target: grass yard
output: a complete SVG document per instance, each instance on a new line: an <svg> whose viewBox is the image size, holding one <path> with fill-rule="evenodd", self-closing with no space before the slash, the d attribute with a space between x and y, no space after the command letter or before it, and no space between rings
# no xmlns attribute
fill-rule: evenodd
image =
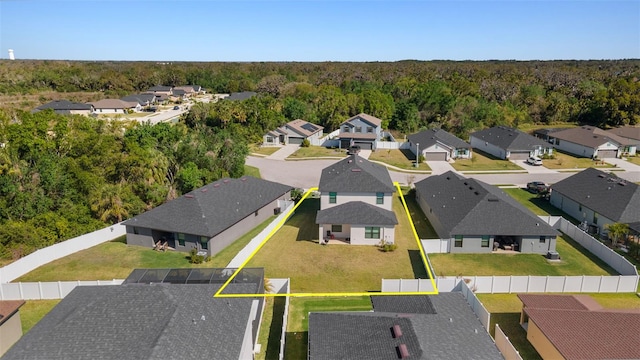
<svg viewBox="0 0 640 360"><path fill-rule="evenodd" d="M293 215L284 225L264 246L248 264L247 267L265 267L265 277L274 278L291 278L292 293L306 292L321 293L380 291L381 278L426 278L427 274L421 259L418 246L414 238L400 200L396 197L393 201L393 208L399 222L395 231L395 241L398 247L395 251L384 253L374 246L329 245L323 246L318 244L319 231L315 219L319 206L319 199L308 199L303 202Z"/></svg>
<svg viewBox="0 0 640 360"><path fill-rule="evenodd" d="M591 158L582 158L578 157L565 153L556 150L554 151L555 159L543 159L543 166L549 169L582 169L591 167L600 168L611 168L614 166L609 164L600 162L593 161Z"/></svg>
<svg viewBox="0 0 640 360"><path fill-rule="evenodd" d="M414 224L417 234L420 239L429 239L438 238L438 236L415 199L415 190L407 191L409 189L403 189L405 200L408 209Z"/></svg>
<svg viewBox="0 0 640 360"><path fill-rule="evenodd" d="M250 153L255 154L257 154L267 156L272 154L281 149L281 147L279 146L271 146L263 147L259 145L258 145L253 144L249 146Z"/></svg>
<svg viewBox="0 0 640 360"><path fill-rule="evenodd" d="M283 297L267 297L265 300L264 311L258 339L258 343L261 344L261 351L255 355L255 360L277 360L279 357L281 333L282 328L285 303L286 299Z"/></svg>
<svg viewBox="0 0 640 360"><path fill-rule="evenodd" d="M379 149L371 153L369 160L379 161L401 169L412 170L430 171L431 169L425 162L421 163L417 169L415 166L415 155L409 149Z"/></svg>
<svg viewBox="0 0 640 360"><path fill-rule="evenodd" d="M259 168L247 165L244 165L244 174L247 175L252 176L257 178L261 178L260 172Z"/></svg>
<svg viewBox="0 0 640 360"><path fill-rule="evenodd" d="M104 243L57 260L40 267L16 280L23 282L48 281L99 280L124 279L136 268L186 268L195 267L206 268L225 267L230 261L246 244L272 221L276 216L272 216L260 225L247 233L216 255L208 262L201 264L190 264L188 260L188 254L174 251L160 252L144 247L127 245L124 236L115 241Z"/></svg>
<svg viewBox="0 0 640 360"><path fill-rule="evenodd" d="M639 165L640 167L640 156L635 156L631 157L628 157L627 160L628 161L636 165Z"/></svg>
<svg viewBox="0 0 640 360"><path fill-rule="evenodd" d="M301 147L293 154L286 158L286 160L293 160L311 158L317 158L328 157L341 158L346 157L346 151L341 149L333 149L327 148L320 146L311 146L307 147Z"/></svg>
<svg viewBox="0 0 640 360"><path fill-rule="evenodd" d="M22 327L23 334L25 334L47 314L54 307L62 300L56 299L54 300L28 300L20 309L20 316Z"/></svg>
<svg viewBox="0 0 640 360"><path fill-rule="evenodd" d="M550 216L562 216L568 219L568 216L562 211L550 204L550 201L537 197L537 195L521 188L502 188L503 191L515 199L536 215Z"/></svg>
<svg viewBox="0 0 640 360"><path fill-rule="evenodd" d="M454 163L450 164L458 171L491 171L514 170L524 170L519 166L507 160L498 159L489 154L474 149L472 159L457 159Z"/></svg>
<svg viewBox="0 0 640 360"><path fill-rule="evenodd" d="M308 316L309 312L337 311L368 311L372 310L371 303L369 297L327 297L325 298L291 298L287 329L285 351L285 359L305 359L307 355L308 325Z"/></svg>
<svg viewBox="0 0 640 360"><path fill-rule="evenodd" d="M567 236L557 236L556 250L562 258L561 262L555 263L549 262L540 254L506 254L502 253L488 254L430 254L429 257L437 276L492 276L523 275L546 276L559 276L568 275L572 276L583 275L618 275L618 273Z"/></svg>

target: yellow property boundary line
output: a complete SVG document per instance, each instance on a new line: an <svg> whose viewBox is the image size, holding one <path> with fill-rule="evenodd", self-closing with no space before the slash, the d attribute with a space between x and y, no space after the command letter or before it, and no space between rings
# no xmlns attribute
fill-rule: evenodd
<svg viewBox="0 0 640 360"><path fill-rule="evenodd" d="M398 182L393 182L399 195L404 209L410 224L413 235L418 245L423 263L428 273L434 291L424 292L375 292L315 293L300 293L278 294L259 294L257 296L274 297L311 297L350 296L386 296L409 295L435 295L439 293L432 273L427 261L423 247L418 236L403 195ZM287 215L283 217L253 252L247 258L214 295L214 297L224 298L245 297L256 297L257 294L221 294L224 290L255 255L266 243L284 224L295 211L302 202L313 192L318 190L317 186L309 189Z"/></svg>

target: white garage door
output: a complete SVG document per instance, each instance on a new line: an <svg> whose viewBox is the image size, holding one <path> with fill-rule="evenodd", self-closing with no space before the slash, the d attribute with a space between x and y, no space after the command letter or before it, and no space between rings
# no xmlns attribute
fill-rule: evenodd
<svg viewBox="0 0 640 360"><path fill-rule="evenodd" d="M530 153L528 152L511 152L510 155L509 160L526 160L530 155Z"/></svg>
<svg viewBox="0 0 640 360"><path fill-rule="evenodd" d="M617 152L617 150L598 150L597 154L599 159L606 158L616 158Z"/></svg>
<svg viewBox="0 0 640 360"><path fill-rule="evenodd" d="M446 161L447 159L447 153L445 152L426 152L425 154L424 152L425 160L428 161Z"/></svg>

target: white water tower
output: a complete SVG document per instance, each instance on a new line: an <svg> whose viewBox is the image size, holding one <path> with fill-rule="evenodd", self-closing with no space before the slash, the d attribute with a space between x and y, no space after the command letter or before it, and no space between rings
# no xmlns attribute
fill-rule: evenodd
<svg viewBox="0 0 640 360"><path fill-rule="evenodd" d="M10 60L15 60L14 51L13 49L8 49L9 59Z"/></svg>

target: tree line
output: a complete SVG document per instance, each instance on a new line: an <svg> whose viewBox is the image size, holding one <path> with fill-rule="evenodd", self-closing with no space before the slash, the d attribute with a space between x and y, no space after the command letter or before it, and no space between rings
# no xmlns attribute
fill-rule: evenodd
<svg viewBox="0 0 640 360"><path fill-rule="evenodd" d="M106 121L78 115L58 115L49 110L36 113L15 112L10 116L5 112L0 112L0 219L0 258L15 259L42 247L95 230L109 224L121 221L222 177L238 177L244 174L244 160L248 151L245 142L223 130L189 128L183 124L134 125L117 121Z"/></svg>

